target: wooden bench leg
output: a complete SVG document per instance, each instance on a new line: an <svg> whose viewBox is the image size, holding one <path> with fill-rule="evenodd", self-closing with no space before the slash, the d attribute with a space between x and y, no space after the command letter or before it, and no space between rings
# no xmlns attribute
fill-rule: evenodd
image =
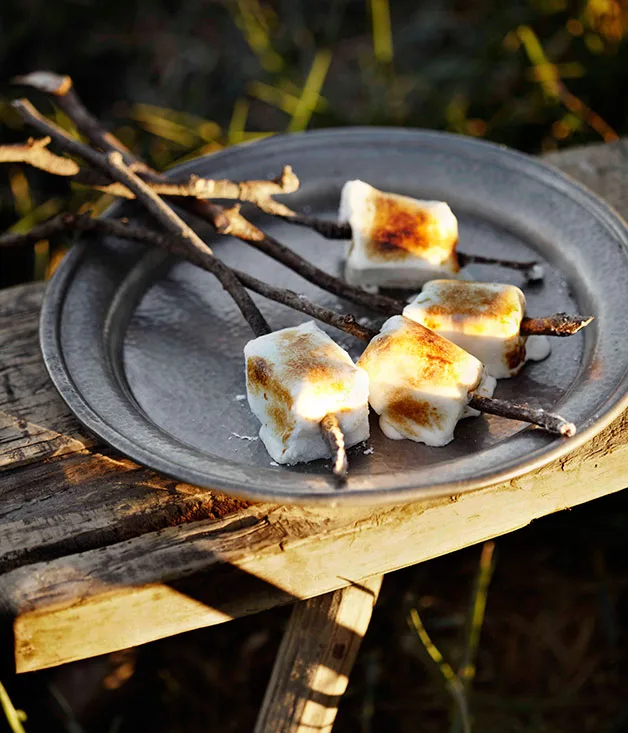
<svg viewBox="0 0 628 733"><path fill-rule="evenodd" d="M367 629L383 578L379 575L341 589L296 604L283 637L257 721L254 733L328 733L332 729L340 699L347 687L349 675L363 637Z"/></svg>

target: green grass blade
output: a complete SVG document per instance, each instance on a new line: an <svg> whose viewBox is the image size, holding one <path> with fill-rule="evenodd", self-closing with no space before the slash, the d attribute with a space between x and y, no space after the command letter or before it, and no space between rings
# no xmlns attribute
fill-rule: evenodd
<svg viewBox="0 0 628 733"><path fill-rule="evenodd" d="M16 710L3 684L0 681L0 705L1 705L12 733L25 733L25 730L22 724L22 720L25 719L24 712Z"/></svg>
<svg viewBox="0 0 628 733"><path fill-rule="evenodd" d="M288 128L289 132L301 131L307 128L312 115L318 104L321 90L330 67L332 56L331 51L324 49L320 49L316 54L306 81L300 98Z"/></svg>

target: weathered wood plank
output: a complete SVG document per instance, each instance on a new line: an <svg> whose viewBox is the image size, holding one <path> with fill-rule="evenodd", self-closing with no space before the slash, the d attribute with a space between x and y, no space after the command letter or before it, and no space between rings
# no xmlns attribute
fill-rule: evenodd
<svg viewBox="0 0 628 733"><path fill-rule="evenodd" d="M248 505L243 501L165 477L119 456L113 452L71 456L58 460L28 465L18 470L5 473L0 480L0 573L21 565L100 547L148 532L189 522L223 517Z"/></svg>
<svg viewBox="0 0 628 733"><path fill-rule="evenodd" d="M308 733L313 730L323 733L331 733L339 702L346 689L351 671L363 637L366 632L383 578L379 575L343 589L295 604L280 646L256 725L254 733Z"/></svg>
<svg viewBox="0 0 628 733"><path fill-rule="evenodd" d="M52 386L45 370L38 347L38 324L43 288L42 283L0 291L0 504L0 572L19 565L83 551L184 522L221 517L246 505L241 501L179 482L138 466L111 450L102 447L79 425Z"/></svg>
<svg viewBox="0 0 628 733"><path fill-rule="evenodd" d="M38 338L38 320L44 288L40 283L0 291L0 468L13 468L34 461L84 450L97 442L76 421L51 384L39 353Z"/></svg>
<svg viewBox="0 0 628 733"><path fill-rule="evenodd" d="M500 485L450 499L371 510L364 508L332 513L321 509L255 505L219 521L200 521L152 533L103 548L19 568L0 577L0 607L5 617L13 618L17 670L28 671L123 648L335 590L368 577L420 562L523 527L533 519L625 488L628 459L628 413L624 415L591 442L548 467Z"/></svg>

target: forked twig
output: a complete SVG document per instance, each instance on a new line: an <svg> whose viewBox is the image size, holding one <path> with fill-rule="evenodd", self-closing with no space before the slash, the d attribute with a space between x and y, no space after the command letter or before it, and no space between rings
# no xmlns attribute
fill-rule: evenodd
<svg viewBox="0 0 628 733"><path fill-rule="evenodd" d="M27 164L55 175L72 177L78 175L80 168L76 162L68 158L55 155L47 147L51 141L50 137L39 139L29 138L26 144L0 145L0 163L18 162Z"/></svg>
<svg viewBox="0 0 628 733"><path fill-rule="evenodd" d="M177 198L177 203L190 212L210 223L218 233L231 235L247 243L288 267L309 281L339 297L388 315L401 312L403 304L399 301L385 296L365 293L362 289L351 286L339 278L330 275L291 250L267 235L242 216L238 206L227 209L207 200ZM168 182L166 178L150 168L129 151L101 126L97 119L87 111L73 88L71 79L47 72L36 72L25 77L18 77L19 83L27 84L53 96L56 102L95 146L107 151L117 151L121 153L126 164L136 170L152 184ZM60 129L61 137L50 130L51 123L37 113L29 102L28 120L20 106L22 101L13 104L27 121L45 134L49 134L56 143L67 150L66 141L69 137Z"/></svg>
<svg viewBox="0 0 628 733"><path fill-rule="evenodd" d="M120 151L126 165L135 172L148 178L154 191L161 195L194 197L199 199L214 198L232 199L253 203L263 210L278 216L290 215L292 211L287 207L273 200L273 195L293 193L299 189L299 181L290 166L285 166L279 177L269 180L237 181L208 179L193 175L182 181L174 182L166 180L137 157L113 135L104 128L101 123L83 104L75 90L71 77L47 71L39 71L13 78L13 83L31 87L53 97L55 103L73 122L95 147L105 152ZM95 178L90 185L111 194L132 198L133 194L118 184Z"/></svg>
<svg viewBox="0 0 628 733"><path fill-rule="evenodd" d="M212 254L211 250L189 226L166 204L125 164L121 152L116 151L107 155L98 152L71 137L55 124L43 118L27 100L16 100L12 104L29 124L48 135L65 150L81 158L111 178L120 182L132 192L145 207L166 229L186 242L192 248ZM257 335L269 333L271 329L246 290L229 269L218 258L212 257L212 272L234 299L249 324Z"/></svg>

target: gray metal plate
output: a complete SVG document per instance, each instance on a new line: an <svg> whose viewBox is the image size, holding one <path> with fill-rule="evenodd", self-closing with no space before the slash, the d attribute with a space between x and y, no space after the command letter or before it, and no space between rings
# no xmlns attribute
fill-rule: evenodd
<svg viewBox="0 0 628 733"><path fill-rule="evenodd" d="M547 265L545 283L527 287L518 273L498 268L475 267L476 278L508 282L524 287L531 316L571 310L596 316L594 323L575 338L554 339L551 358L528 366L517 378L500 382L496 396L523 399L558 411L577 425L578 434L569 440L548 435L519 423L486 416L460 422L453 443L441 449L384 438L374 419L369 444L350 449L350 477L346 488L335 489L325 461L291 467L276 467L256 437L259 425L246 406L242 348L251 335L238 311L210 274L114 238L78 242L62 263L49 285L42 313L41 338L43 354L52 379L74 414L92 431L133 459L185 481L255 499L328 503L400 501L458 493L512 478L556 458L592 437L628 404L628 361L628 230L621 218L593 194L546 164L498 146L448 134L406 130L355 128L276 137L192 161L170 173L237 179L276 176L284 164L291 164L302 182L300 191L285 199L296 209L333 218L342 183L360 177L379 188L419 197L447 200L460 220L460 251L521 259L539 258ZM276 284L289 287L331 307L363 317L370 315L325 293L239 241L213 236L207 227L199 229L222 259ZM328 241L311 232L253 212L251 217L268 232L330 272L341 273L344 243ZM275 329L303 322L301 315L259 298L261 309ZM124 203L109 213L149 222L134 203ZM356 357L363 346L349 335L328 331Z"/></svg>

